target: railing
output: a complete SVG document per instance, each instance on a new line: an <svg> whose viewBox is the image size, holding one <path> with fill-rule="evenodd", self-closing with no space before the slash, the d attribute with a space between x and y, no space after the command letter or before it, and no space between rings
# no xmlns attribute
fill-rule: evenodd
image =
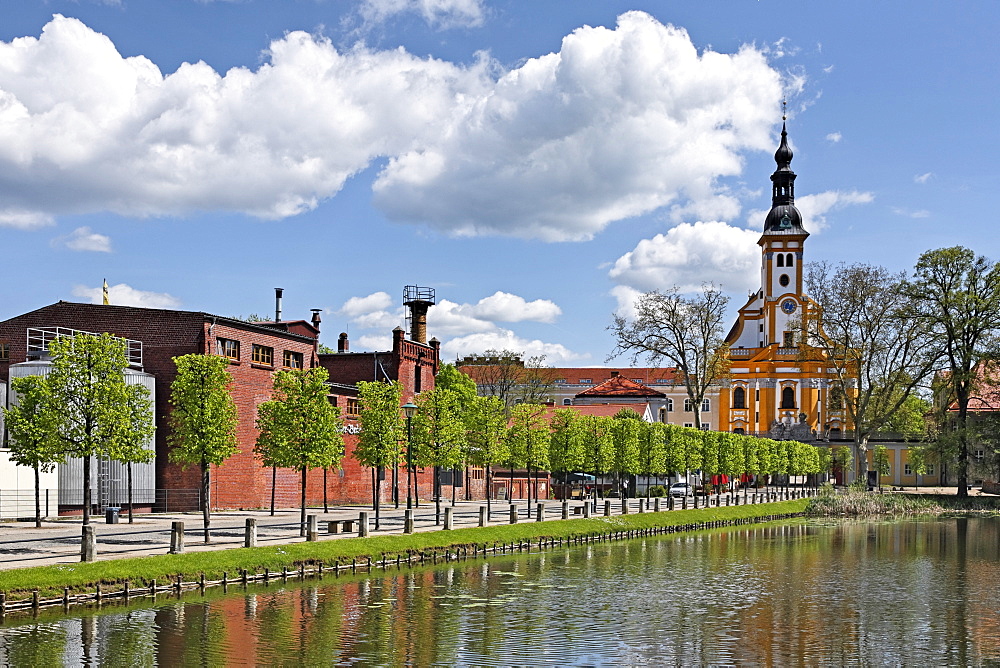
<svg viewBox="0 0 1000 668"><path fill-rule="evenodd" d="M47 356L51 342L56 339L66 337L72 337L78 334L88 334L96 336L95 333L61 327L27 328L27 356ZM143 363L143 342L119 337L113 337L124 342L128 361L131 366L141 368Z"/></svg>

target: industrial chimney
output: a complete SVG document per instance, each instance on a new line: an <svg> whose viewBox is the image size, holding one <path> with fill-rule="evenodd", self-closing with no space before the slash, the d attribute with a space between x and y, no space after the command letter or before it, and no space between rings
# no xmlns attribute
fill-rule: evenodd
<svg viewBox="0 0 1000 668"><path fill-rule="evenodd" d="M275 288L275 322L281 322L282 316L282 304L283 288Z"/></svg>
<svg viewBox="0 0 1000 668"><path fill-rule="evenodd" d="M427 344L426 314L429 308L435 304L435 292L434 288L414 286L404 286L403 304L410 309L410 340L423 344Z"/></svg>
<svg viewBox="0 0 1000 668"><path fill-rule="evenodd" d="M320 314L323 309L310 309L312 314L311 322L314 327L317 331L320 330L321 319Z"/></svg>
<svg viewBox="0 0 1000 668"><path fill-rule="evenodd" d="M338 353L345 353L349 352L349 341L347 332L343 332L339 335L338 344Z"/></svg>

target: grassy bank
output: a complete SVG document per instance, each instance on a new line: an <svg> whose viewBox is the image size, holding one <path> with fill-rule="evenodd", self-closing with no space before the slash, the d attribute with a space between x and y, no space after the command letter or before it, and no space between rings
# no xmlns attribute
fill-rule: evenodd
<svg viewBox="0 0 1000 668"><path fill-rule="evenodd" d="M868 492L863 490L849 489L835 493L826 489L818 496L808 500L806 513L815 516L836 516L864 518L881 516L928 515L938 515L952 513L1000 514L1000 499L993 497L959 497L951 495L930 495Z"/></svg>
<svg viewBox="0 0 1000 668"><path fill-rule="evenodd" d="M192 580L202 575L209 579L221 579L223 572L234 578L241 571L296 569L301 565L349 563L358 558L378 559L473 545L484 546L543 538L570 539L616 532L752 519L772 515L798 513L806 509L806 499L774 503L635 514L620 516L521 523L409 534L376 535L365 538L350 538L252 548L236 548L213 551L29 568L0 571L0 588L11 600L28 596L32 590L38 590L41 596L60 595L67 587L72 592L93 589L96 584L115 586L128 581L135 588L147 586L153 581Z"/></svg>

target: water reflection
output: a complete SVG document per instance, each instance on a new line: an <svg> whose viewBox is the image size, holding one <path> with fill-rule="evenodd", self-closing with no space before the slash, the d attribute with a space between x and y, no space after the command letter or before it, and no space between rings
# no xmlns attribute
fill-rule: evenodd
<svg viewBox="0 0 1000 668"><path fill-rule="evenodd" d="M34 619L9 619L0 630L0 663L7 665L237 665L241 664L328 665L505 665L818 664L831 665L906 664L963 665L988 663L1000 656L1000 520L990 518L903 522L791 524L597 545L420 569L282 585L143 603Z"/></svg>

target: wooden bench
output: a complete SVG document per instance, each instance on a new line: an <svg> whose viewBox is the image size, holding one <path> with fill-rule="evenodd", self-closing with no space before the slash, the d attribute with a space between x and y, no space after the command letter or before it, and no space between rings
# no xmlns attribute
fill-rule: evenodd
<svg viewBox="0 0 1000 668"><path fill-rule="evenodd" d="M328 521L328 534L348 533L352 532L356 520L352 519L346 519L344 520L332 520Z"/></svg>

